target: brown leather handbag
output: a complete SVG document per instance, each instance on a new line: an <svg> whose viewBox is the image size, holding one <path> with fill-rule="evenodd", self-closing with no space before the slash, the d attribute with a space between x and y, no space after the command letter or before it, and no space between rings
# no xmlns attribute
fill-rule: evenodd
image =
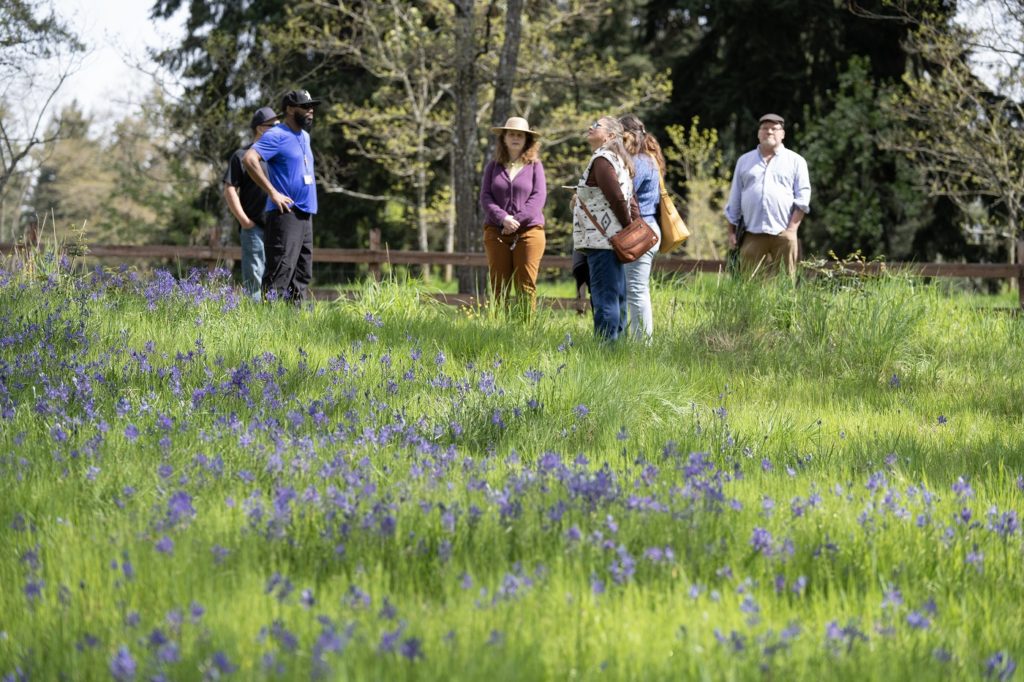
<svg viewBox="0 0 1024 682"><path fill-rule="evenodd" d="M580 199L580 205L596 228L610 243L619 261L625 263L633 262L653 248L658 243L658 236L654 231L643 219L639 217L631 222L610 238L587 207L585 202Z"/></svg>

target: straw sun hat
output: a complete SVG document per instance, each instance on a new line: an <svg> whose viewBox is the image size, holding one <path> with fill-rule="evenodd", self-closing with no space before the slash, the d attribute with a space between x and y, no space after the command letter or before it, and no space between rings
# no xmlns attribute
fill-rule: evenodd
<svg viewBox="0 0 1024 682"><path fill-rule="evenodd" d="M509 117L504 126L491 127L491 132L496 134L508 131L515 131L530 134L539 137L539 133L530 129L526 119L519 117Z"/></svg>

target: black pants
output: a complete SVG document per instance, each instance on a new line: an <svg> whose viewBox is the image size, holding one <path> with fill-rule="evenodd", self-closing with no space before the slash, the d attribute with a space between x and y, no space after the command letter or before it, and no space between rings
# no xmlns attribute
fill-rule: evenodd
<svg viewBox="0 0 1024 682"><path fill-rule="evenodd" d="M288 299L298 302L303 300L307 294L308 286L312 278L312 215L293 207L291 212L270 211L266 215L266 223L264 239L266 258L266 264L262 284L263 291L269 298Z"/></svg>

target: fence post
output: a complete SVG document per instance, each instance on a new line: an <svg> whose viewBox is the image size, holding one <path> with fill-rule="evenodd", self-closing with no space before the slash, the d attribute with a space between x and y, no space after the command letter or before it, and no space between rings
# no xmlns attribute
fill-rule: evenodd
<svg viewBox="0 0 1024 682"><path fill-rule="evenodd" d="M1019 306L1024 309L1024 240L1018 239L1016 242L1016 265L1018 269L1017 279L1018 297Z"/></svg>
<svg viewBox="0 0 1024 682"><path fill-rule="evenodd" d="M369 233L369 249L375 252L379 252L381 248L381 232L380 228L370 228ZM380 261L375 259L369 263L369 270L375 282L380 282L381 278L381 266Z"/></svg>

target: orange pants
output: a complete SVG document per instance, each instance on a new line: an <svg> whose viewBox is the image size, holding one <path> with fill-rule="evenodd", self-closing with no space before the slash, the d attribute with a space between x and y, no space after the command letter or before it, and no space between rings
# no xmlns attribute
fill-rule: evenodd
<svg viewBox="0 0 1024 682"><path fill-rule="evenodd" d="M760 233L746 233L740 249L740 256L742 265L746 270L771 273L779 269L780 265L784 265L787 273L792 279L795 275L798 252L798 243L797 234L787 230L778 235L772 235Z"/></svg>
<svg viewBox="0 0 1024 682"><path fill-rule="evenodd" d="M543 227L536 227L511 235L502 235L498 228L487 225L484 232L484 246L488 262L491 293L496 300L504 299L513 283L517 292L529 298L531 307L536 306L536 284L540 262L546 246L546 237Z"/></svg>

